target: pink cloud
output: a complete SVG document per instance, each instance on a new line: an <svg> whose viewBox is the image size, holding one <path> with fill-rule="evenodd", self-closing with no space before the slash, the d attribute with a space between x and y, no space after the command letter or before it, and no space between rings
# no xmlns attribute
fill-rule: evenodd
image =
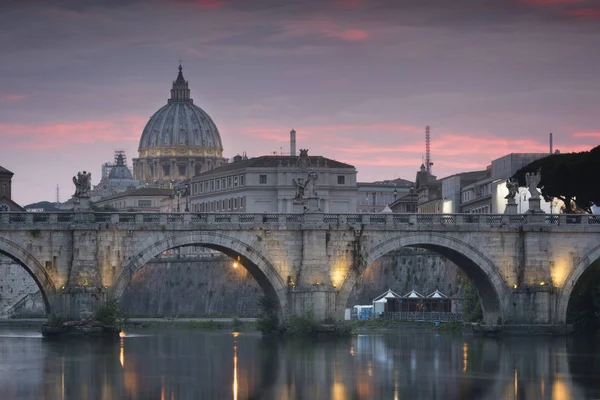
<svg viewBox="0 0 600 400"><path fill-rule="evenodd" d="M579 4L583 1L581 0L522 0L523 3L529 5L541 7L548 7L564 5L570 5Z"/></svg>
<svg viewBox="0 0 600 400"><path fill-rule="evenodd" d="M0 94L0 101L5 102L17 102L25 98L25 95L12 93L7 93L3 94Z"/></svg>
<svg viewBox="0 0 600 400"><path fill-rule="evenodd" d="M595 131L592 131L588 132L577 132L571 135L574 137L587 137L600 139L600 131L594 132Z"/></svg>
<svg viewBox="0 0 600 400"><path fill-rule="evenodd" d="M224 5L224 1L222 0L172 0L176 3L187 5L194 5L204 7L202 8L215 9L222 8Z"/></svg>
<svg viewBox="0 0 600 400"><path fill-rule="evenodd" d="M367 39L369 36L365 30L353 28L348 30L347 27L343 27L329 19L323 18L318 19L302 20L292 20L284 21L282 24L284 31L281 35L283 37L297 37L312 36L316 35L340 39L348 41L359 41Z"/></svg>
<svg viewBox="0 0 600 400"><path fill-rule="evenodd" d="M335 3L343 7L350 8L356 8L361 6L364 4L363 0L334 0Z"/></svg>
<svg viewBox="0 0 600 400"><path fill-rule="evenodd" d="M581 8L577 9L572 9L567 11L567 15L578 18L596 19L600 19L600 8Z"/></svg>
<svg viewBox="0 0 600 400"><path fill-rule="evenodd" d="M56 123L52 122L40 124L0 124L0 137L9 138L6 142L10 148L23 148L27 149L46 148L57 148L72 144L111 142L135 141L139 140L139 134L147 120L137 116L125 116L108 121L101 121L97 120L65 122Z"/></svg>
<svg viewBox="0 0 600 400"><path fill-rule="evenodd" d="M351 41L359 41L368 38L368 34L363 30L353 29L352 30L348 30L343 32L331 32L330 35L332 36Z"/></svg>

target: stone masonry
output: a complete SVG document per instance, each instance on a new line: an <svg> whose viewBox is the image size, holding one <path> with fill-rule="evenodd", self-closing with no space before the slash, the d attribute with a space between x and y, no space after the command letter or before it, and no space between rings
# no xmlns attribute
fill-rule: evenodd
<svg viewBox="0 0 600 400"><path fill-rule="evenodd" d="M404 247L424 248L443 255L457 265L480 291L486 323L564 325L569 297L577 281L590 265L600 257L600 217L591 215L573 216L516 215L332 214L313 213L297 214L190 214L96 213L76 212L72 213L7 213L0 215L0 251L25 267L34 277L42 290L47 311L65 315L77 315L82 310L94 310L110 296L120 297L136 272L156 256L170 249L184 246L199 245L218 250L240 261L267 294L278 299L282 315L312 310L319 319L333 318L341 319L350 293L366 267L384 255Z"/></svg>

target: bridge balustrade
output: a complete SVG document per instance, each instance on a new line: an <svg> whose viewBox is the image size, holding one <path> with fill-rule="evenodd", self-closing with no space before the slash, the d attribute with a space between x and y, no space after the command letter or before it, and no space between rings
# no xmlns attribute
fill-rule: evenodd
<svg viewBox="0 0 600 400"><path fill-rule="evenodd" d="M100 223L110 223L112 220L112 214L110 213L95 213L94 216L94 221Z"/></svg>
<svg viewBox="0 0 600 400"><path fill-rule="evenodd" d="M160 215L155 213L144 213L143 216L143 223L156 223L156 224L160 223Z"/></svg>
<svg viewBox="0 0 600 400"><path fill-rule="evenodd" d="M386 222L386 215L376 214L369 216L369 222L372 224L385 224Z"/></svg>
<svg viewBox="0 0 600 400"><path fill-rule="evenodd" d="M279 220L279 214L263 214L263 223L277 223Z"/></svg>
<svg viewBox="0 0 600 400"><path fill-rule="evenodd" d="M286 222L294 223L303 223L304 221L304 214L287 214L286 217Z"/></svg>
<svg viewBox="0 0 600 400"><path fill-rule="evenodd" d="M67 212L65 213L57 213L57 222L61 223L62 222L73 222L74 220L75 214L73 213Z"/></svg>
<svg viewBox="0 0 600 400"><path fill-rule="evenodd" d="M184 217L183 219L184 214L180 213L170 213L168 214L167 215L167 223L171 224L176 223L183 223L184 221Z"/></svg>
<svg viewBox="0 0 600 400"><path fill-rule="evenodd" d="M339 222L339 214L324 214L323 219L324 221L322 222L329 224L338 224Z"/></svg>
<svg viewBox="0 0 600 400"><path fill-rule="evenodd" d="M40 224L63 223L124 223L147 224L186 224L190 223L215 224L224 223L256 224L271 223L277 224L296 223L304 223L306 214L301 213L173 213L99 212L95 213L75 212L46 212L42 213L14 212L0 213L0 224ZM576 215L564 214L547 215L543 214L335 214L321 214L322 222L329 225L354 225L369 224L379 226L402 224L412 225L417 224L432 226L470 225L495 226L505 225L518 226L530 223L552 225L600 225L600 215L580 214Z"/></svg>
<svg viewBox="0 0 600 400"><path fill-rule="evenodd" d="M34 213L32 221L35 223L48 223L50 220L50 214L46 213Z"/></svg>
<svg viewBox="0 0 600 400"><path fill-rule="evenodd" d="M191 222L194 223L207 223L207 214L203 214L195 213L191 215Z"/></svg>
<svg viewBox="0 0 600 400"><path fill-rule="evenodd" d="M215 217L215 222L218 223L232 223L231 214L216 214Z"/></svg>
<svg viewBox="0 0 600 400"><path fill-rule="evenodd" d="M25 218L27 214L28 213L9 213L9 223L23 223L25 222Z"/></svg>
<svg viewBox="0 0 600 400"><path fill-rule="evenodd" d="M255 214L240 214L238 217L238 222L241 223L255 223L256 221Z"/></svg>
<svg viewBox="0 0 600 400"><path fill-rule="evenodd" d="M407 214L393 214L393 222L395 223L399 223L408 224L410 221L410 216Z"/></svg>
<svg viewBox="0 0 600 400"><path fill-rule="evenodd" d="M362 221L362 215L358 214L347 214L346 219L348 224L360 224Z"/></svg>

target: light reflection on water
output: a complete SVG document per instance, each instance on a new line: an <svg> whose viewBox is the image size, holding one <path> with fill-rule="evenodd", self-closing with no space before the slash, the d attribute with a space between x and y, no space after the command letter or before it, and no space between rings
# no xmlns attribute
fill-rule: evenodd
<svg viewBox="0 0 600 400"><path fill-rule="evenodd" d="M342 400L349 399L543 399L557 400L600 398L600 344L576 338L519 337L498 339L466 336L414 333L371 334L335 340L268 340L255 333L183 331L172 330L131 332L110 340L80 339L64 342L42 340L36 331L0 329L0 385L3 399L322 399Z"/></svg>

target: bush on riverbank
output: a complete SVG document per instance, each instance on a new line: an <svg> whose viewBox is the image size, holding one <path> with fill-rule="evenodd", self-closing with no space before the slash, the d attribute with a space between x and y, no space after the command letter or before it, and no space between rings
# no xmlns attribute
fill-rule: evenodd
<svg viewBox="0 0 600 400"><path fill-rule="evenodd" d="M462 322L442 322L437 328L433 322L406 321L402 320L378 318L380 319L364 320L358 320L346 321L347 325L351 327L353 333L364 330L410 330L412 329L438 331L458 331L462 330L464 326Z"/></svg>
<svg viewBox="0 0 600 400"><path fill-rule="evenodd" d="M127 319L125 314L121 310L119 306L119 302L117 298L109 300L98 309L95 315L95 320L101 323L114 328L121 330L125 324Z"/></svg>
<svg viewBox="0 0 600 400"><path fill-rule="evenodd" d="M275 333L279 331L278 305L275 299L264 296L259 299L259 313L258 317L256 321L256 328L264 335L269 335Z"/></svg>

